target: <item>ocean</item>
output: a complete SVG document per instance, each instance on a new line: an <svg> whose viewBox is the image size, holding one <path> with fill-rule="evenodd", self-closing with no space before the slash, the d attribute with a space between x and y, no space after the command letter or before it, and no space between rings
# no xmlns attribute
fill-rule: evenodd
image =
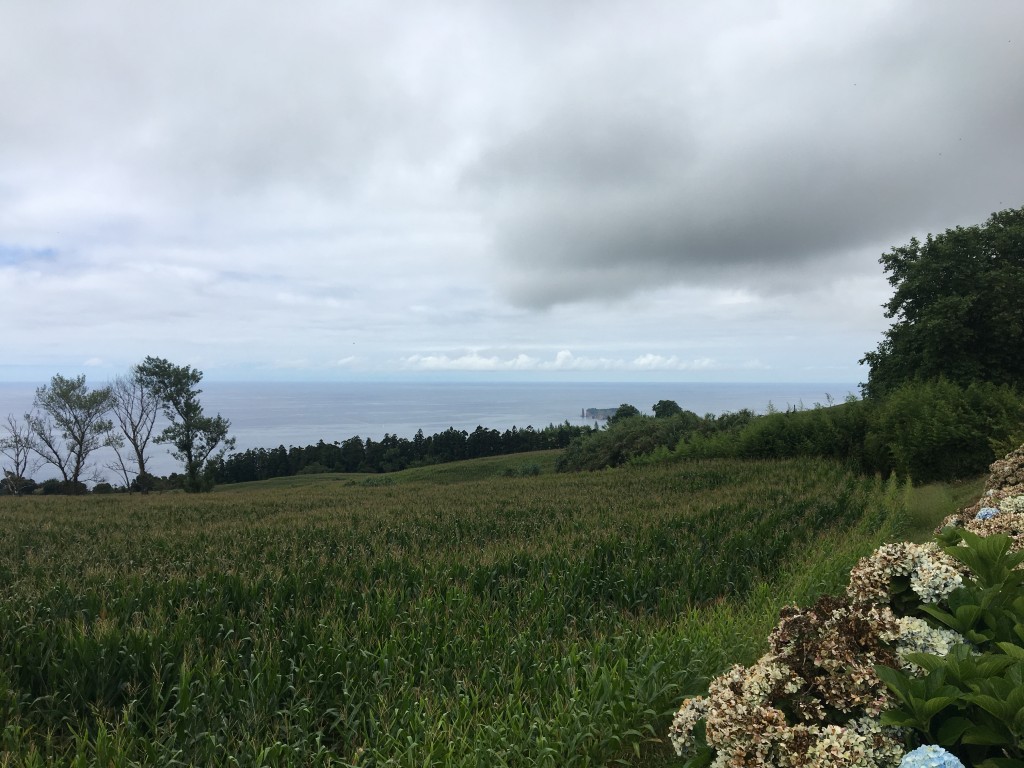
<svg viewBox="0 0 1024 768"><path fill-rule="evenodd" d="M772 407L782 410L843 401L848 394L859 392L856 384L772 383L568 382L430 382L337 382L333 383L233 382L202 382L201 402L209 415L219 414L230 420L237 450L311 445L319 441L340 442L354 436L379 440L387 433L411 439L419 428L428 435L453 427L471 432L478 426L504 431L514 426L539 428L568 421L573 426L595 423L581 415L586 408L613 408L626 402L649 414L659 400L674 400L683 408L701 415L736 411L746 408L762 414ZM0 383L0 423L6 424L7 413L19 418L31 408L36 383ZM180 469L165 446L151 446L151 471L163 475ZM41 480L57 474L46 466L32 475ZM104 465L111 459L99 454L95 464Z"/></svg>

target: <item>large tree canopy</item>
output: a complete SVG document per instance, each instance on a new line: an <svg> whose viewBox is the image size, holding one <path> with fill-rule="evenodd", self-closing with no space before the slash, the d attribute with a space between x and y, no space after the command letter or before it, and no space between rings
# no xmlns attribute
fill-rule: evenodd
<svg viewBox="0 0 1024 768"><path fill-rule="evenodd" d="M146 389L154 395L161 404L164 415L170 423L156 439L157 443L166 443L173 446L172 455L183 463L185 472L185 490L190 491L208 490L213 485L209 462L235 446L235 439L228 437L230 422L219 415L212 417L206 416L198 398L202 391L197 387L202 378L202 372L189 366L178 366L165 359L149 356L135 368L135 374Z"/></svg>
<svg viewBox="0 0 1024 768"><path fill-rule="evenodd" d="M895 247L880 258L895 293L886 306L886 317L895 319L875 351L867 353L861 362L871 366L865 393L870 396L883 395L908 381L944 378L962 385L983 381L1020 386L1024 377L1024 208L993 213L984 225L952 228L937 236L928 235L923 244L914 237L907 246Z"/></svg>

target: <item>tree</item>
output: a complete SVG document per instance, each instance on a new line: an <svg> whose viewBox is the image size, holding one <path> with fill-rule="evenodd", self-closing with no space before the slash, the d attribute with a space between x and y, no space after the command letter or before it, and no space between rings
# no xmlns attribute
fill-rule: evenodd
<svg viewBox="0 0 1024 768"><path fill-rule="evenodd" d="M1024 379L1024 290L1024 208L993 213L984 225L950 229L938 236L928 235L923 244L913 237L907 245L891 249L879 259L895 292L886 307L886 317L895 319L875 351L867 353L860 362L870 365L869 381L864 387L867 396L881 396L907 382L943 378L962 386L981 381L1018 386Z"/></svg>
<svg viewBox="0 0 1024 768"><path fill-rule="evenodd" d="M212 417L206 416L198 398L202 391L197 387L202 379L202 372L189 366L178 366L165 359L149 356L134 369L141 383L160 403L164 415L170 423L156 438L154 442L173 445L172 456L184 464L184 490L191 492L211 490L213 481L213 469L218 459L235 446L235 439L228 437L230 422L219 415Z"/></svg>
<svg viewBox="0 0 1024 768"><path fill-rule="evenodd" d="M21 423L9 413L6 424L2 428L6 434L0 437L0 453L8 459L1 467L3 476L0 483L5 491L14 495L20 495L34 484L29 476L39 465L32 460L34 455L31 429L27 421Z"/></svg>
<svg viewBox="0 0 1024 768"><path fill-rule="evenodd" d="M655 418L666 418L677 415L682 414L684 410L674 400L659 400L652 408Z"/></svg>
<svg viewBox="0 0 1024 768"><path fill-rule="evenodd" d="M101 480L102 475L87 465L89 456L98 449L111 444L112 423L107 417L112 399L110 386L89 391L84 374L70 379L58 374L51 378L50 384L37 388L34 402L35 412L25 416L31 433L32 447L44 462L55 466L60 472L67 488L81 490L83 480Z"/></svg>
<svg viewBox="0 0 1024 768"><path fill-rule="evenodd" d="M134 456L126 456L122 450L124 445L122 440L112 441L117 461L108 467L122 474L126 487L148 491L152 484L152 477L147 473L145 453L152 435L160 403L154 392L148 389L137 365L129 375L116 377L111 385L112 400L111 410L123 436L127 441Z"/></svg>
<svg viewBox="0 0 1024 768"><path fill-rule="evenodd" d="M610 426L615 423L623 420L635 417L640 416L641 412L634 406L623 402L616 410L614 414L607 419L607 425Z"/></svg>

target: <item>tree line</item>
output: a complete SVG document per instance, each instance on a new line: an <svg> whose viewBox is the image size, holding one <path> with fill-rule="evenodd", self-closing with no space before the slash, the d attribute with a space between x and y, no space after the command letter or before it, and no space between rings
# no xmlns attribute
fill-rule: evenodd
<svg viewBox="0 0 1024 768"><path fill-rule="evenodd" d="M219 415L207 416L199 400L202 372L187 365L176 365L165 359L150 356L104 387L89 388L84 375L68 377L58 374L47 384L36 389L31 411L20 419L9 413L6 424L0 426L0 454L4 459L0 491L19 496L36 488L30 474L45 466L52 466L60 475L55 491L63 493L85 493L88 482L102 483L106 470L114 471L128 488L145 492L153 488L157 479L147 471L147 453L151 444L168 444L172 456L182 463L181 487L190 492L209 490L214 482L214 470L221 457L236 444L228 434L231 422ZM94 455L102 448L110 448L115 459L103 467L94 463ZM163 414L168 426L154 435L158 412Z"/></svg>
<svg viewBox="0 0 1024 768"><path fill-rule="evenodd" d="M513 427L503 432L479 426L472 432L451 427L440 433L426 436L421 428L412 439L387 434L379 441L355 436L341 442L328 443L321 440L316 445L251 449L220 458L215 462L214 477L217 483L247 482L294 475L330 472L355 473L378 473L393 472L412 467L485 457L564 448L583 435L594 431L592 427L570 425L568 421L560 425L549 425L541 429Z"/></svg>

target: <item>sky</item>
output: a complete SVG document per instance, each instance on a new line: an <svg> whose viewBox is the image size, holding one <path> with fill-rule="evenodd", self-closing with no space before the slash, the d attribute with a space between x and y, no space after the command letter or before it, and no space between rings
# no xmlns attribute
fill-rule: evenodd
<svg viewBox="0 0 1024 768"><path fill-rule="evenodd" d="M321 380L441 378L853 382L868 378L859 361L890 325L882 306L892 293L877 259L889 248L1024 204L1024 4L1016 0L900 0L848 3L744 1L410 1L98 0L88 2L12 0L0 8L0 381L37 381L82 373L98 384L152 355L200 368L208 380Z"/></svg>

